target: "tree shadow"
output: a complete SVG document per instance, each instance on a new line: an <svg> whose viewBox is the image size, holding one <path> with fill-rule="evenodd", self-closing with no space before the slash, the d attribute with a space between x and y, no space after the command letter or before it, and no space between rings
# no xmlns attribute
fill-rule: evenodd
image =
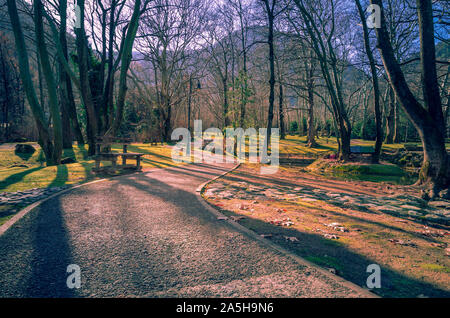
<svg viewBox="0 0 450 318"><path fill-rule="evenodd" d="M85 160L87 160L89 156L88 154L88 150L87 150L85 145L77 145L78 150L79 150L82 155L82 159ZM73 156L74 159L76 159L75 153ZM73 153L73 148L72 151Z"/></svg>
<svg viewBox="0 0 450 318"><path fill-rule="evenodd" d="M27 169L25 170L9 176L0 182L0 191L4 191L5 189L11 185L15 184L22 181L24 177L34 172L35 172L45 168L43 167L34 167L36 168Z"/></svg>
<svg viewBox="0 0 450 318"><path fill-rule="evenodd" d="M27 161L32 157L34 153L24 153L16 152L15 150L15 155L21 158L22 160Z"/></svg>
<svg viewBox="0 0 450 318"><path fill-rule="evenodd" d="M270 233L274 235L274 242L286 248L292 252L320 266L336 268L340 276L360 286L365 287L368 274L366 270L368 265L373 264L377 262L365 256L354 252L338 242L325 239L319 235L302 232L289 228L282 228L247 216L239 223L260 234ZM176 188L154 178L138 175L121 180L121 185L125 184L147 192L152 195L160 197L176 205L191 217L196 217L208 222L216 222L215 218L198 203L198 198L194 193ZM416 297L421 294L431 297L450 297L450 292L408 276L380 264L382 271L382 288L373 291L384 297ZM283 236L296 236L299 240L299 244L290 244ZM225 210L226 215L242 216L231 211ZM170 172L186 174L174 169ZM224 223L223 226L230 226Z"/></svg>
<svg viewBox="0 0 450 318"><path fill-rule="evenodd" d="M66 272L67 266L73 263L67 230L63 215L64 211L59 198L55 197L34 209L0 237L0 249L3 251L0 256L0 296L5 297L75 297L74 290L67 288L66 280L70 273Z"/></svg>
<svg viewBox="0 0 450 318"><path fill-rule="evenodd" d="M245 218L239 221L240 224L259 234L272 234L270 240L299 256L315 264L325 268L332 268L336 270L338 275L362 287L366 288L366 281L369 274L366 271L369 264L377 264L377 261L371 259L363 255L358 254L346 247L338 241L330 240L324 238L320 235L302 232L294 229L277 226L271 224L245 215ZM371 290L375 293L383 297L416 297L422 294L431 297L450 297L450 291L441 289L429 283L423 282L392 269L384 265L378 264L381 268L381 288ZM237 217L243 216L232 211L226 210L221 210L225 215ZM292 242L285 237L294 237L298 239L298 242Z"/></svg>
<svg viewBox="0 0 450 318"><path fill-rule="evenodd" d="M270 188L277 188L279 191L284 189L276 187L299 187L306 188L310 190L319 189L341 194L360 195L368 195L367 192L361 191L355 188L349 189L343 186L340 186L337 182L333 183L319 180L313 180L317 184L313 186L308 185L309 180L305 176L301 176L303 181L296 183L281 179L276 179L253 174L241 171L237 174L228 174L224 179L235 182L245 182L257 186L264 184L271 183ZM335 201L331 196L320 200L322 200L329 204L339 208L352 208L363 213L378 214L383 213L401 219L407 220L417 224L428 226L441 229L448 230L448 222L439 220L421 218L394 212L374 212L364 207L365 202L359 202L353 206L348 206L347 203ZM321 195L326 196L326 193ZM354 197L355 200L358 199Z"/></svg>
<svg viewBox="0 0 450 318"><path fill-rule="evenodd" d="M48 186L49 188L51 187L55 187L65 185L68 180L68 170L67 165L63 164L61 164L57 166L57 171L56 175L54 179Z"/></svg>
<svg viewBox="0 0 450 318"><path fill-rule="evenodd" d="M27 284L28 297L75 297L74 289L68 289L66 280L69 275L67 272L67 266L73 263L67 230L63 215L64 212L59 195L39 207L36 213L34 236L32 241L33 249L33 264L31 276Z"/></svg>

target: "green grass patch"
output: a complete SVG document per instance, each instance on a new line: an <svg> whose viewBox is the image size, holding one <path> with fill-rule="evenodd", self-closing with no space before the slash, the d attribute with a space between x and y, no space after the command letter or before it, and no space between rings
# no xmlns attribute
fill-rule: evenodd
<svg viewBox="0 0 450 318"><path fill-rule="evenodd" d="M340 162L324 159L318 159L306 168L308 171L326 176L335 177L339 179L345 179L378 182L389 182L399 184L411 184L417 180L417 175L413 173L409 173L398 166L390 164L365 164L343 163L338 163Z"/></svg>
<svg viewBox="0 0 450 318"><path fill-rule="evenodd" d="M95 161L87 157L87 147L74 145L73 150L65 150L63 154L63 158L70 157L78 161L74 163L48 167L44 165L42 152L37 144L32 145L38 150L30 157L26 159L22 158L14 153L14 148L10 148L0 149L0 192L13 192L36 188L54 187L59 186L82 183L93 179L97 176L91 172ZM128 152L137 152L144 153L141 163L144 169L155 168L163 168L176 165L172 160L171 155L172 148L161 146L151 146L148 144L133 144L128 147ZM119 145L113 145L112 152L122 152L122 147ZM109 165L109 162L102 162L102 165ZM18 166L19 165L26 165L26 167Z"/></svg>
<svg viewBox="0 0 450 318"><path fill-rule="evenodd" d="M323 267L333 268L337 270L342 272L343 268L339 260L333 257L325 255L323 256L311 255L303 257L307 260L313 263Z"/></svg>
<svg viewBox="0 0 450 318"><path fill-rule="evenodd" d="M450 273L450 268L446 267L442 265L436 264L421 264L420 267L427 270L439 272Z"/></svg>

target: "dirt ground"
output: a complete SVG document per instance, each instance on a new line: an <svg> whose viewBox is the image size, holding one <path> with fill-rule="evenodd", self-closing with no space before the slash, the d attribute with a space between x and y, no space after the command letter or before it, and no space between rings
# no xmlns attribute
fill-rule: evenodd
<svg viewBox="0 0 450 318"><path fill-rule="evenodd" d="M203 194L205 199L232 219L305 258L361 286L366 287L366 279L371 274L366 272L368 264L379 264L381 268L381 288L372 290L383 297L450 297L450 201L440 201L429 204L417 197L418 189L414 187L362 181L346 181L311 175L300 167L281 167L277 174L267 176L259 175L259 165L243 164L240 168L208 185Z"/></svg>

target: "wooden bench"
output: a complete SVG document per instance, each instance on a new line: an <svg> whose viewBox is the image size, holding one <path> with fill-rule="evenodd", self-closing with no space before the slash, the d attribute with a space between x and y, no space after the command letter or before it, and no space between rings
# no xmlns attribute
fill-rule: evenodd
<svg viewBox="0 0 450 318"><path fill-rule="evenodd" d="M133 169L138 171L141 170L141 157L145 154L141 153L129 153L127 148L130 143L131 145L131 139L127 138L104 137L98 136L96 142L96 146L95 165L94 172L99 172L109 168L110 167L100 167L102 161L107 161L111 162L111 169L122 168ZM111 148L112 144L121 144L123 147L123 153L115 153L111 152ZM127 159L137 160L135 165L127 165ZM120 157L122 158L122 164L118 166L117 162Z"/></svg>

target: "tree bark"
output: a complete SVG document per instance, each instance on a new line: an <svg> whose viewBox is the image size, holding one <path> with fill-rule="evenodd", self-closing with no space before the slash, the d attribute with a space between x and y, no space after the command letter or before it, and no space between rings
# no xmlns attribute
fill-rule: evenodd
<svg viewBox="0 0 450 318"><path fill-rule="evenodd" d="M307 147L313 147L317 146L315 139L316 133L314 123L314 69L312 65L313 60L311 55L311 61L310 68L311 69L307 70L308 74L307 88L308 98L308 120L307 127L308 125L307 132Z"/></svg>
<svg viewBox="0 0 450 318"><path fill-rule="evenodd" d="M379 84L375 62L374 58L370 44L369 34L365 16L361 4L359 0L355 0L359 13L362 22L364 38L365 47L366 53L368 57L371 71L372 81L374 93L374 107L375 111L376 131L376 136L375 147L374 152L372 156L372 163L378 163L381 151L382 143L382 132L380 104L380 93Z"/></svg>
<svg viewBox="0 0 450 318"><path fill-rule="evenodd" d="M43 22L43 6L41 0L35 0L34 5L34 24L35 28L36 44L43 73L47 88L49 99L49 107L52 120L54 149L53 154L53 161L55 164L59 164L61 159L63 146L62 127L60 110L58 102L56 83L52 68L50 62L46 44L45 41L45 36Z"/></svg>
<svg viewBox="0 0 450 318"><path fill-rule="evenodd" d="M123 120L123 115L125 99L127 91L127 75L128 71L132 58L132 50L138 27L139 18L141 13L141 0L136 0L134 6L133 13L127 30L123 47L121 66L120 71L119 86L119 90L117 100L116 111L114 120L111 129L108 133L114 136L117 135L118 131Z"/></svg>
<svg viewBox="0 0 450 318"><path fill-rule="evenodd" d="M92 95L88 73L88 54L84 23L85 9L85 0L77 0L77 4L80 9L80 28L75 29L78 60L80 92L86 112L86 129L88 144L89 145L88 154L91 156L95 154L96 135L99 133L98 128L98 120Z"/></svg>
<svg viewBox="0 0 450 318"><path fill-rule="evenodd" d="M389 112L386 117L386 132L385 143L388 144L393 144L394 142L395 128L395 99L394 92L390 87L389 92Z"/></svg>
<svg viewBox="0 0 450 318"><path fill-rule="evenodd" d="M279 89L279 119L280 135L280 139L284 140L285 138L285 127L284 118L283 99L283 87L281 83L280 82Z"/></svg>
<svg viewBox="0 0 450 318"><path fill-rule="evenodd" d="M445 148L444 132L445 128L439 90L437 81L432 4L430 0L417 0L420 36L420 52L422 72L422 81L425 109L419 102L412 93L407 83L399 64L396 60L386 27L386 22L383 9L381 11L381 27L376 29L378 40L378 46L382 56L384 66L388 74L389 79L402 106L417 130L422 141L424 152L424 160L419 179L420 183L430 185L432 189L430 197L434 197L439 189L448 189L450 181L449 157ZM382 7L382 0L371 0L372 3Z"/></svg>
<svg viewBox="0 0 450 318"><path fill-rule="evenodd" d="M45 118L43 110L38 100L36 92L31 77L28 56L27 50L21 25L17 10L16 1L14 0L7 0L8 11L14 36L19 65L20 74L24 89L26 95L34 118L38 132L38 142L44 153L47 165L53 165L57 163L54 160L54 146L50 137L49 126Z"/></svg>
<svg viewBox="0 0 450 318"><path fill-rule="evenodd" d="M267 40L269 47L269 60L270 78L269 83L270 87L269 96L269 105L267 119L267 132L265 142L265 146L267 151L271 136L271 131L273 120L274 97L275 93L274 91L275 87L275 81L274 42L274 12L275 0L273 0L272 5L270 5L269 0L264 0L268 21L268 40Z"/></svg>
<svg viewBox="0 0 450 318"><path fill-rule="evenodd" d="M61 120L63 128L63 132L62 136L63 140L63 149L72 149L72 142L71 125L69 113L69 104L70 102L67 90L67 75L62 64L63 64L60 59L58 64L59 86L58 84L59 91L59 103L61 114ZM66 37L67 7L67 0L61 0L59 3L60 27L59 32L59 40L64 50L65 56L67 60L67 42Z"/></svg>

